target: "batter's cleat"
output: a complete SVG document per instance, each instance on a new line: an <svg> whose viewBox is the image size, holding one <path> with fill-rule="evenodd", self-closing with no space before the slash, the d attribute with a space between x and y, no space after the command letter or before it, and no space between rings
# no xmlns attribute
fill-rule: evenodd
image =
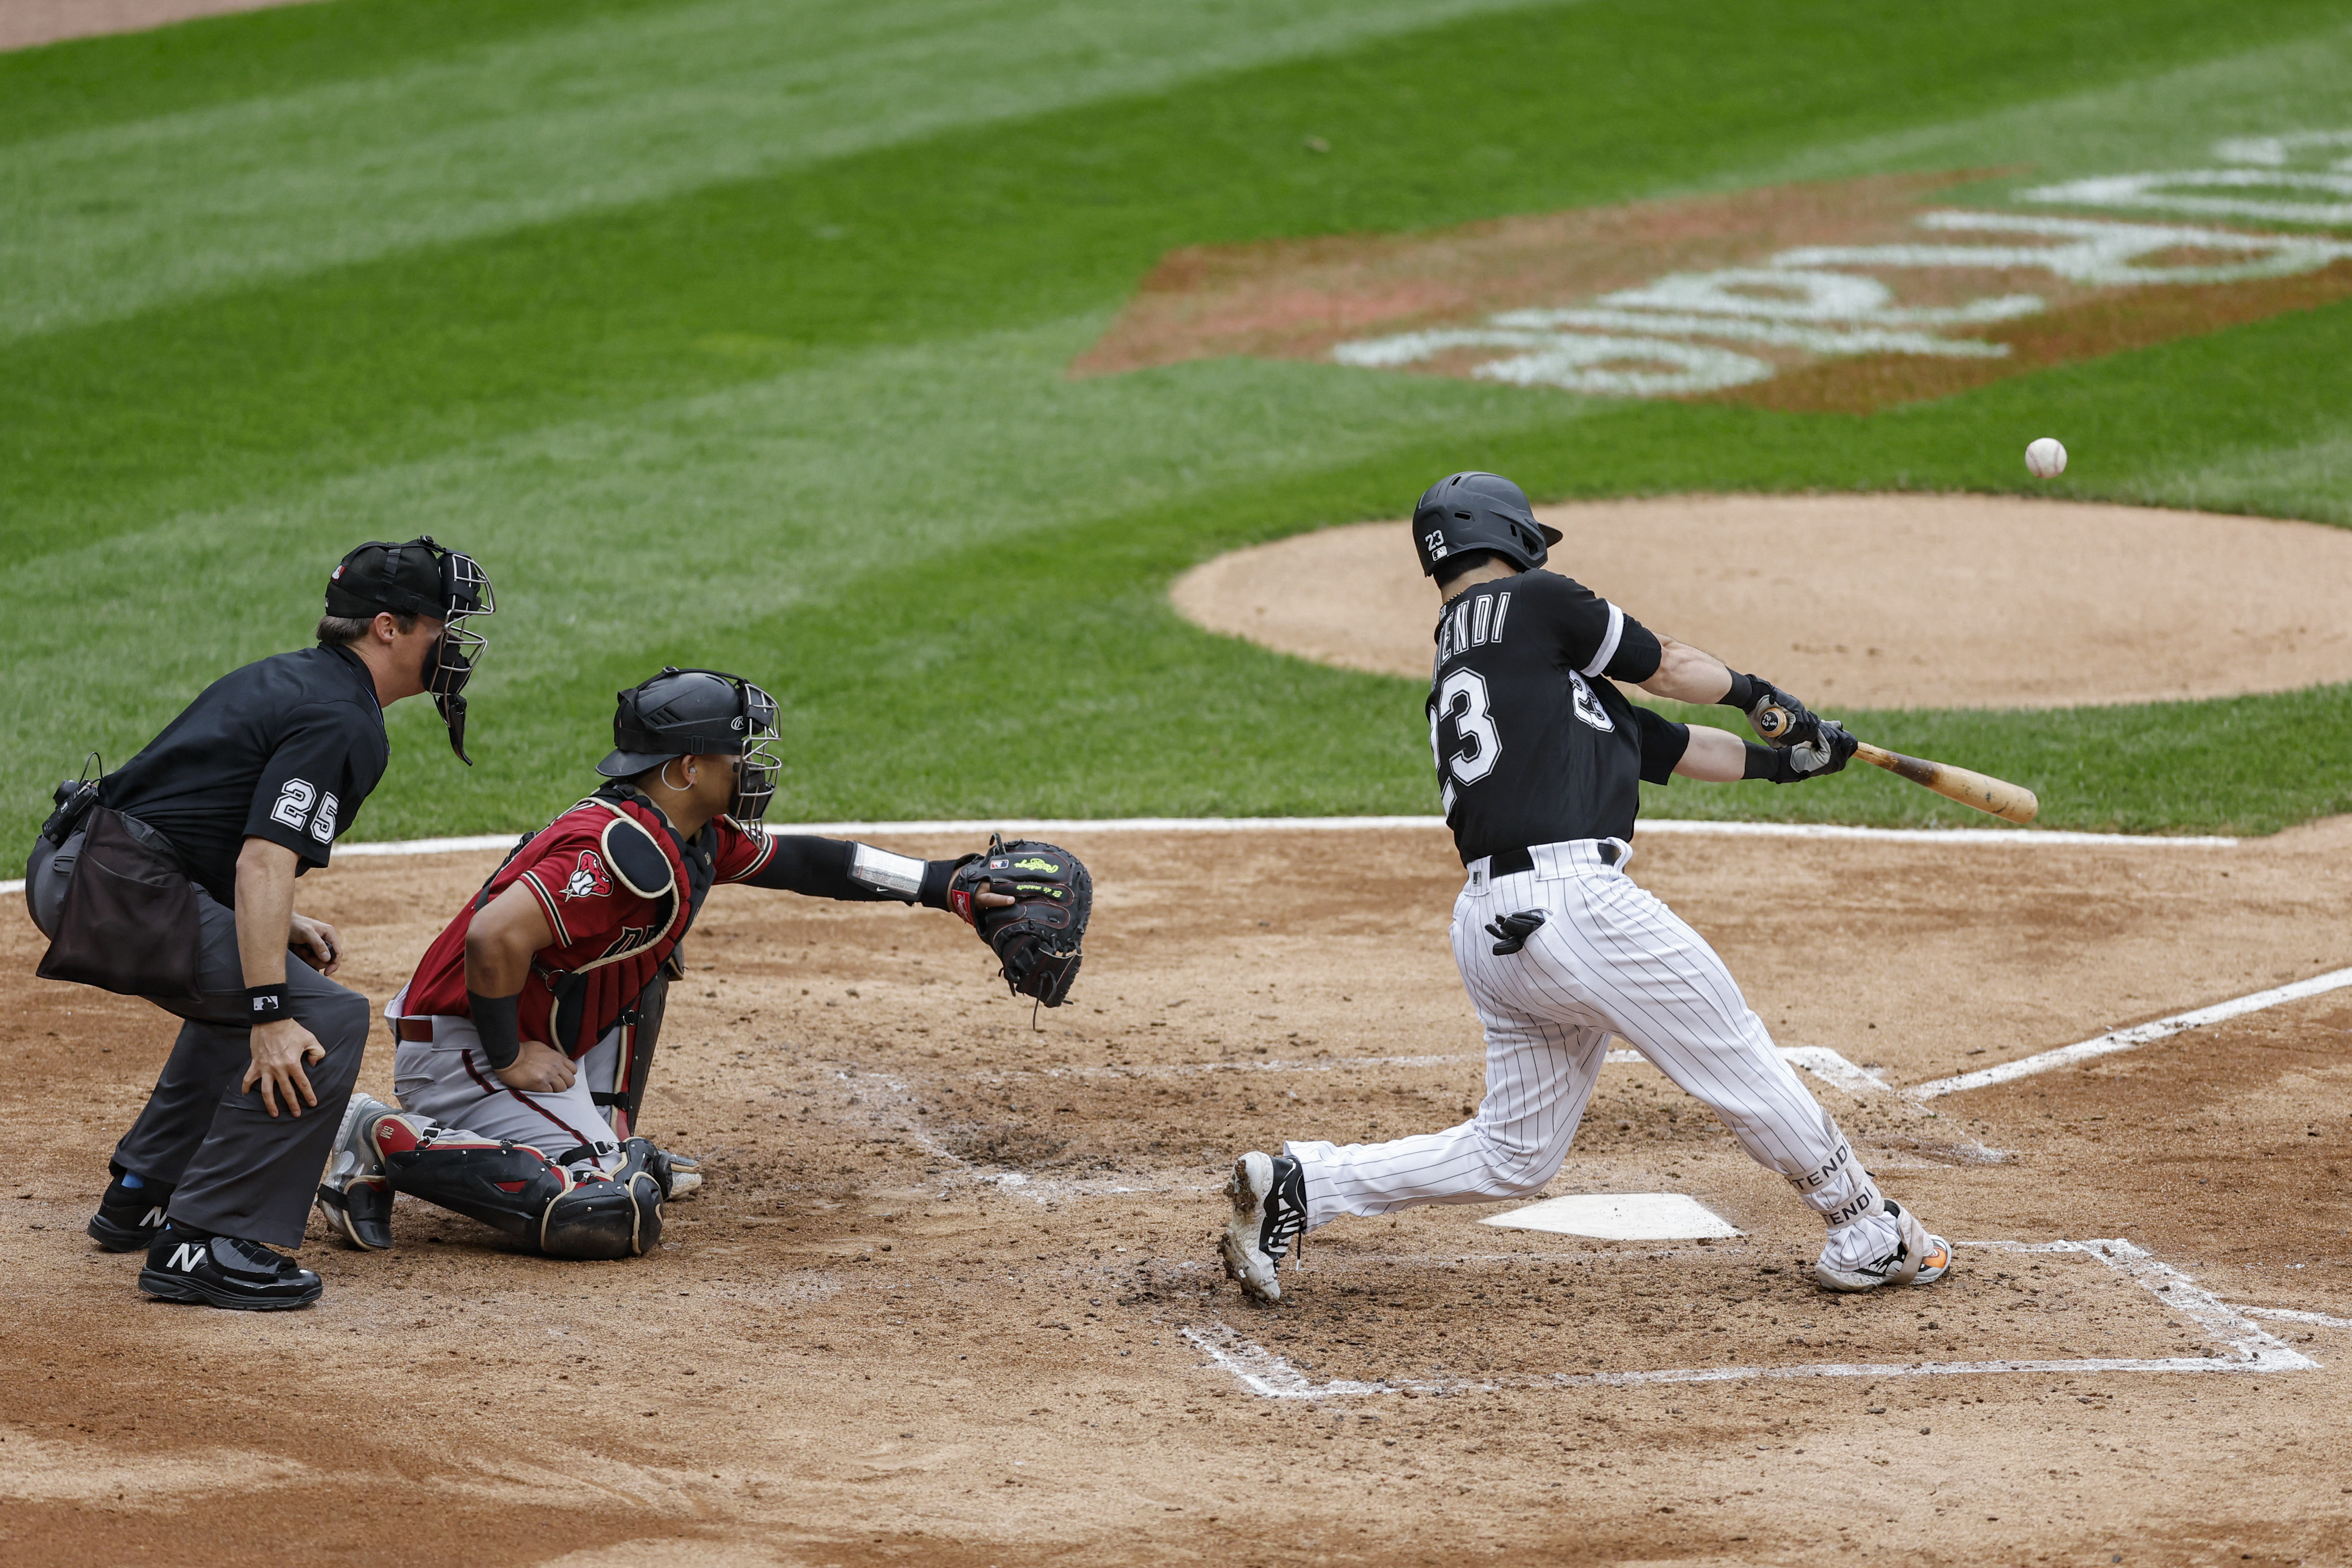
<svg viewBox="0 0 2352 1568"><path fill-rule="evenodd" d="M87 1233L105 1252L119 1253L144 1249L164 1226L173 1188L152 1183L135 1188L126 1187L119 1176L109 1186L97 1211L86 1228Z"/></svg>
<svg viewBox="0 0 2352 1568"><path fill-rule="evenodd" d="M695 1193L703 1185L704 1177L700 1163L698 1157L671 1151L656 1149L648 1166L662 1186L666 1200L676 1201Z"/></svg>
<svg viewBox="0 0 2352 1568"><path fill-rule="evenodd" d="M394 1196L375 1137L379 1124L396 1112L364 1093L352 1093L316 1197L318 1211L331 1231L352 1248L385 1251L394 1245L390 1225Z"/></svg>
<svg viewBox="0 0 2352 1568"><path fill-rule="evenodd" d="M1928 1234L1913 1215L1891 1199L1885 1199L1882 1211L1831 1230L1814 1270L1816 1281L1825 1290L1846 1292L1864 1291L1893 1284L1931 1284L1944 1277L1952 1267L1953 1254L1948 1240Z"/></svg>
<svg viewBox="0 0 2352 1568"><path fill-rule="evenodd" d="M320 1300L324 1288L319 1275L297 1266L292 1260L258 1242L168 1227L151 1244L138 1283L142 1291L163 1300L243 1311L276 1311L305 1307Z"/></svg>
<svg viewBox="0 0 2352 1568"><path fill-rule="evenodd" d="M1226 1271L1247 1295L1265 1301L1278 1301L1282 1295L1276 1270L1281 1259L1306 1229L1307 1213L1302 1168L1294 1157L1253 1152L1238 1157L1224 1190L1233 1210L1219 1247Z"/></svg>

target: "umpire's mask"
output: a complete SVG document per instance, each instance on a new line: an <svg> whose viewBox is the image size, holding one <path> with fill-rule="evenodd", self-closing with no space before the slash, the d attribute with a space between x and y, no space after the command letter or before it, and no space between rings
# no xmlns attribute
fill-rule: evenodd
<svg viewBox="0 0 2352 1568"><path fill-rule="evenodd" d="M326 613L339 617L369 618L381 611L427 616L444 622L443 634L426 658L422 678L444 718L455 754L470 767L464 742L467 704L462 694L487 644L487 637L465 624L470 617L496 612L490 580L474 558L439 545L428 535L400 545L373 540L349 551L331 577L326 592Z"/></svg>
<svg viewBox="0 0 2352 1568"><path fill-rule="evenodd" d="M596 767L607 778L632 778L681 756L728 754L739 758L727 815L740 822L759 822L775 792L781 759L771 747L777 738L777 704L767 692L740 676L712 670L668 667L638 686L619 693L614 726L614 747Z"/></svg>

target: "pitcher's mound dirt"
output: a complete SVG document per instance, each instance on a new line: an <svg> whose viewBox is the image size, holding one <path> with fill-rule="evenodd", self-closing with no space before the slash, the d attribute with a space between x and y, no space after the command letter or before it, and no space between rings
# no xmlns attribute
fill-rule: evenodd
<svg viewBox="0 0 2352 1568"><path fill-rule="evenodd" d="M1817 701L1854 707L2048 707L2270 693L2352 678L2352 531L2316 524L2130 507L1973 496L1680 497L1540 507L1537 515L1566 536L1549 565L1592 588L1655 631L1693 643ZM1426 678L1439 601L1420 571L1402 521L1334 528L1226 554L1180 577L1171 591L1178 611L1201 626L1324 664Z"/></svg>

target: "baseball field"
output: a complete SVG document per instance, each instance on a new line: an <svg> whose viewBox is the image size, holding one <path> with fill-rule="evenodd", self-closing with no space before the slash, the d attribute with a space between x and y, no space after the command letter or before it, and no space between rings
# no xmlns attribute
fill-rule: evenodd
<svg viewBox="0 0 2352 1568"><path fill-rule="evenodd" d="M478 556L498 584L464 769L418 703L391 711L394 762L348 843L518 832L585 792L618 690L667 664L742 670L781 698L786 772L771 823L1063 821L1102 889L1075 1004L1032 1021L964 931L936 915L722 891L693 936L646 1122L710 1173L652 1258L589 1266L515 1255L471 1223L404 1202L390 1255L306 1247L326 1301L268 1320L152 1304L79 1230L171 1038L144 1004L34 980L38 933L0 919L0 1118L16 1134L1 1288L0 1557L32 1563L459 1561L537 1565L1183 1563L2352 1563L2351 989L2352 884L2352 21L2330 3L1765 6L1499 0L329 0L251 10L127 0L0 13L0 837L22 846L88 751L116 767L226 669L306 641L325 571L353 542L427 534ZM1815 1226L1697 1105L1638 1061L1611 1065L1553 1196L1682 1194L1735 1235L1632 1240L1490 1226L1496 1208L1434 1208L1318 1231L1278 1308L1245 1304L1215 1267L1216 1188L1234 1153L1294 1137L1382 1138L1458 1122L1480 1093L1479 1037L1443 936L1461 866L1428 825L1142 829L1120 819L1423 817L1436 810L1424 717L1429 595L1400 521L1433 478L1465 467L1512 475L1567 536L1553 561L1662 629L1792 686L1868 739L2032 788L2037 826L1940 838L1722 831L1736 825L1990 830L1990 820L1867 767L1805 785L1650 788L1632 871L1701 929L1882 1180L1960 1244L1960 1270L1929 1291L1831 1298L1806 1282ZM496 854L344 854L303 888L381 1005ZM909 854L975 849L970 831L866 832ZM2063 476L2027 474L2036 436L2065 442Z"/></svg>

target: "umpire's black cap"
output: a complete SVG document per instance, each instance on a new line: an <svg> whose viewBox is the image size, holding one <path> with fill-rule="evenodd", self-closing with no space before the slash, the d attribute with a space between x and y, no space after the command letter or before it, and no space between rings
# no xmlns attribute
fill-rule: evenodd
<svg viewBox="0 0 2352 1568"><path fill-rule="evenodd" d="M1549 545L1560 542L1562 534L1535 519L1528 498L1517 484L1498 475L1476 470L1454 474L1432 486L1418 501L1412 518L1414 543L1424 575L1436 576L1442 559L1471 550L1487 550L1527 570L1544 565Z"/></svg>
<svg viewBox="0 0 2352 1568"><path fill-rule="evenodd" d="M428 535L400 544L371 540L348 552L331 577L324 598L327 615L363 620L383 611L447 621L463 614L488 612L487 580L469 559L439 545Z"/></svg>

